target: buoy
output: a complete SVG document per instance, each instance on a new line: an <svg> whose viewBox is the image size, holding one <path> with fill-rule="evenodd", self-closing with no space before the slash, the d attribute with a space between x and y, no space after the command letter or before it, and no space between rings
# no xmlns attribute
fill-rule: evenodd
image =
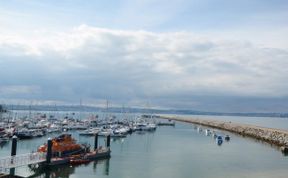
<svg viewBox="0 0 288 178"><path fill-rule="evenodd" d="M288 146L282 146L281 149L282 152L286 154L288 153Z"/></svg>
<svg viewBox="0 0 288 178"><path fill-rule="evenodd" d="M216 143L220 146L223 142L222 136L217 136L216 141Z"/></svg>
<svg viewBox="0 0 288 178"><path fill-rule="evenodd" d="M230 141L230 136L228 135L226 135L225 138L226 141Z"/></svg>

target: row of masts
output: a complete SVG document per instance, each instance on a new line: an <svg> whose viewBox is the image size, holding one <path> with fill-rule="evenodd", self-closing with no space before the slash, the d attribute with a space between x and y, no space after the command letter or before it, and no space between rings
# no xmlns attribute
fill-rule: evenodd
<svg viewBox="0 0 288 178"><path fill-rule="evenodd" d="M60 113L65 110L63 110L59 109L56 104L50 105L43 105L31 104L34 102L32 102L28 105L14 105L10 105L0 104L0 122L4 119L12 120L17 118L20 117L18 113L21 112L28 112L28 115L25 117L32 118L33 114L37 113L38 110L40 112L45 111L50 112L50 114L54 115L59 117L59 113ZM58 107L69 107L73 108L74 114L72 115L76 115L77 112L78 114L78 119L82 119L82 117L83 113L88 112L90 112L84 109L87 107L91 107L87 105L87 106L83 105L82 99L80 99L78 107L76 106L78 105L61 105ZM105 107L102 109L98 108L96 109L95 107L95 111L99 112L105 115L105 117L109 118L111 116L111 112L109 110L109 102L107 99L105 102ZM123 115L129 113L129 107L125 107L124 103L121 108L121 112ZM152 113L149 108L149 104L147 104L147 108L146 112L151 114L152 116ZM14 111L12 112L9 111Z"/></svg>

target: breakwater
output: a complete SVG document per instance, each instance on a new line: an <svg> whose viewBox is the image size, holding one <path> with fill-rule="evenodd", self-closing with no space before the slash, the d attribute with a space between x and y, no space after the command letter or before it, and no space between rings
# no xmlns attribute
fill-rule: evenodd
<svg viewBox="0 0 288 178"><path fill-rule="evenodd" d="M270 128L261 127L252 125L230 122L211 120L206 119L188 118L181 117L175 116L160 116L160 118L190 123L196 124L209 127L223 130L239 134L244 136L248 136L257 139L276 145L286 150L288 146L288 131L286 130Z"/></svg>

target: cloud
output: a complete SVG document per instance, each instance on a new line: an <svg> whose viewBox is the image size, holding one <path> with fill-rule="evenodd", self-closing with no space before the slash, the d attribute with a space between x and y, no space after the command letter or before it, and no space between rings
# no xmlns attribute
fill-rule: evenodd
<svg viewBox="0 0 288 178"><path fill-rule="evenodd" d="M153 100L164 108L167 102L175 103L184 100L196 107L201 101L193 101L194 96L218 96L257 97L274 98L288 96L288 85L286 76L288 76L288 53L287 49L263 48L248 41L232 40L225 40L212 36L187 32L156 33L145 31L135 31L113 30L82 25L68 31L48 34L39 32L33 37L15 36L0 36L0 65L3 66L0 72L1 78L1 91L8 93L10 98L21 97L14 92L24 92L26 97L46 100L79 101L79 98L94 100L110 99L116 102L145 103L149 100ZM8 97L4 94L0 94L2 98Z"/></svg>
<svg viewBox="0 0 288 178"><path fill-rule="evenodd" d="M31 94L35 93L39 93L39 87L37 86L33 86L17 85L11 85L7 86L0 86L0 91L1 95L6 95L11 96L16 95Z"/></svg>

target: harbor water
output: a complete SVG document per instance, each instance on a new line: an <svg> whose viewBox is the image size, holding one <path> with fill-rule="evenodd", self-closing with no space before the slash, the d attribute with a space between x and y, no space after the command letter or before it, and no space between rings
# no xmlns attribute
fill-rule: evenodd
<svg viewBox="0 0 288 178"><path fill-rule="evenodd" d="M201 132L192 124L176 122L175 127L167 126L158 127L156 131L152 132L145 132L133 133L125 138L113 139L111 143L111 158L92 162L77 166L66 165L54 168L42 170L40 169L32 169L25 166L16 169L16 174L28 177L59 177L80 178L85 175L85 178L95 177L102 178L142 178L157 177L174 178L178 177L185 178L189 178L193 177L198 178L243 178L247 177L260 178L287 178L288 172L288 156L283 155L278 149L266 143L263 143L253 139L243 137L226 132L220 131L215 131L219 134L223 135L230 134L231 141L224 141L223 145L218 146L212 136L206 136L204 130ZM38 146L46 142L48 137L58 136L55 134L29 140L18 140L17 154L26 153L36 150ZM94 137L89 137L79 136L77 131L72 131L71 134L80 142L85 143L89 143L93 146ZM0 147L0 154L1 157L10 155L11 141L9 143ZM269 118L261 118L264 124L269 123ZM104 145L104 139L100 139L99 145ZM240 117L245 121L251 118ZM251 122L258 122L256 117L256 121L252 118ZM268 127L274 127L274 125L268 125ZM272 118L277 120L283 118ZM285 119L286 127L288 122ZM234 117L235 120L240 119Z"/></svg>
<svg viewBox="0 0 288 178"><path fill-rule="evenodd" d="M280 117L255 117L231 116L212 116L186 115L182 115L180 116L186 117L190 117L204 119L209 119L222 121L240 123L245 124L249 124L263 127L272 128L276 128L281 129L288 130L288 118Z"/></svg>

